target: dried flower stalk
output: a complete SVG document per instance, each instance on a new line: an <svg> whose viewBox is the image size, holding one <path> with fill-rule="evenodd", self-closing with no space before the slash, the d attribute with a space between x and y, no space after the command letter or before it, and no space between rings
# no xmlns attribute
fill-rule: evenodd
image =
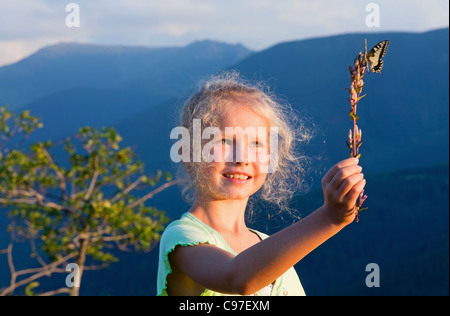
<svg viewBox="0 0 450 316"><path fill-rule="evenodd" d="M360 159L361 155L359 149L364 141L362 138L362 130L357 125L357 121L359 118L357 114L357 106L359 102L365 95L361 95L364 84L363 78L367 70L367 62L366 55L360 52L354 61L354 66L349 66L351 82L350 88L348 89L350 96L349 102L351 106L350 117L353 122L353 129L350 129L348 137L347 145L350 150L350 156ZM365 195L363 189L357 202L356 209L357 212L356 221L359 222L359 213L368 208L362 208L363 203L367 199L367 195Z"/></svg>

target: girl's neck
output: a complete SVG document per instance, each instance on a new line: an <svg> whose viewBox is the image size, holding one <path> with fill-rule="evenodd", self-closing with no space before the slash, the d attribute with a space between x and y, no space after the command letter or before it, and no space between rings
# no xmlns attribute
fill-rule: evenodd
<svg viewBox="0 0 450 316"><path fill-rule="evenodd" d="M225 232L238 234L244 231L248 232L245 222L245 210L247 205L248 199L240 200L209 200L198 198L194 203L189 212L204 223L216 230L220 232Z"/></svg>

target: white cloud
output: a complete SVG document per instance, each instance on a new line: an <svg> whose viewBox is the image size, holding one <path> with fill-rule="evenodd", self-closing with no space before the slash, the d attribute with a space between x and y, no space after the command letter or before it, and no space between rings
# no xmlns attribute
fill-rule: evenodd
<svg viewBox="0 0 450 316"><path fill-rule="evenodd" d="M14 63L26 56L29 55L37 50L41 47L42 43L40 42L36 45L31 44L30 42L16 40L18 41L0 41L0 61L2 65L5 65Z"/></svg>
<svg viewBox="0 0 450 316"><path fill-rule="evenodd" d="M262 49L283 41L354 32L381 32L397 30L408 31L422 31L442 27L448 27L448 16L449 2L445 0L410 0L400 1L378 0L371 1L351 0L213 0L69 0L65 1L45 0L0 0L0 65L23 57L43 46L61 41L88 42L107 44L140 45L153 46L184 45L194 40L207 38L234 43L239 42L253 49ZM381 24L380 29L368 29L364 23L366 16L365 5L374 1L380 6ZM68 29L65 24L65 5L74 2L80 5L81 28Z"/></svg>
<svg viewBox="0 0 450 316"><path fill-rule="evenodd" d="M420 31L438 28L447 27L449 26L449 1L443 0L432 0L428 1L420 0L396 1L387 1L383 1L380 9L382 21L386 28L399 30Z"/></svg>
<svg viewBox="0 0 450 316"><path fill-rule="evenodd" d="M201 30L201 27L197 25L193 25L185 24L185 25L178 23L164 23L152 28L154 32L174 37L180 37L192 32L197 32Z"/></svg>

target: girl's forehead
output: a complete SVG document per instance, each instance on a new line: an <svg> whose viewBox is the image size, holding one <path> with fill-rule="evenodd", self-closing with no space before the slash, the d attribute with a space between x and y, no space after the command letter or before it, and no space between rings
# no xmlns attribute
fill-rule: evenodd
<svg viewBox="0 0 450 316"><path fill-rule="evenodd" d="M227 101L222 111L218 118L218 122L221 127L237 127L239 126L244 128L250 126L261 126L266 127L270 126L270 120L266 117L262 115L261 111L258 111L261 107L260 101L254 98L251 99L247 98L241 98Z"/></svg>

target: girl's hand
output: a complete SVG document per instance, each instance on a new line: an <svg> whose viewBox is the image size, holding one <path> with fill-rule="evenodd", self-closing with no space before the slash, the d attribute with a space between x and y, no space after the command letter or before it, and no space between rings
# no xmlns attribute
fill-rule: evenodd
<svg viewBox="0 0 450 316"><path fill-rule="evenodd" d="M362 169L358 164L358 159L354 158L349 158L338 163L332 167L322 179L322 185L324 196L324 205L323 207L327 215L334 224L340 225L344 224L346 225L352 223L356 216L356 202L366 183L365 176L361 173Z"/></svg>

